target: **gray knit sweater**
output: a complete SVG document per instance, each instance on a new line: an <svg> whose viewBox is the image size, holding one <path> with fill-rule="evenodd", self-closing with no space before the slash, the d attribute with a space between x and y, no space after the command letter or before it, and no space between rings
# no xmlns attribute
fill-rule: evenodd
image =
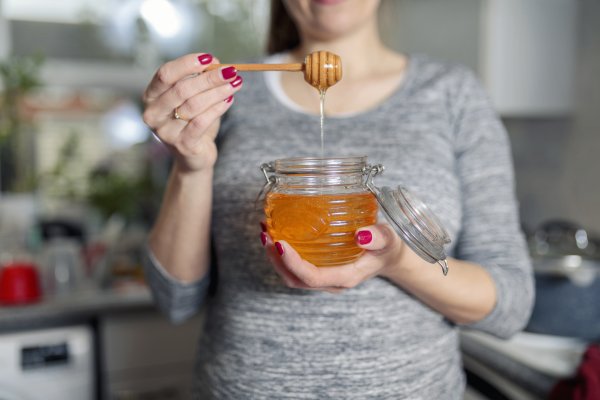
<svg viewBox="0 0 600 400"><path fill-rule="evenodd" d="M261 212L254 209L254 201L265 181L258 165L278 158L320 155L319 118L292 109L274 96L263 74L244 74L244 89L238 93L218 138L219 156L215 171L212 233L214 252L213 262L215 294L207 295L210 277L189 285L174 281L149 253L146 274L159 307L175 321L181 321L206 306L206 321L199 344L195 391L196 399L462 399L464 387L457 326L386 279L374 278L339 295L284 287L267 260L259 239ZM498 290L497 304L489 316L469 327L506 338L522 328L530 315L533 293L531 269L517 211L510 148L505 131L473 74L462 67L452 66L415 55L410 57L405 82L385 103L360 114L326 119L326 154L332 156L368 155L370 162L385 164L385 173L374 180L377 185L407 186L436 213L453 239L446 251L454 257L479 263L489 271Z"/></svg>

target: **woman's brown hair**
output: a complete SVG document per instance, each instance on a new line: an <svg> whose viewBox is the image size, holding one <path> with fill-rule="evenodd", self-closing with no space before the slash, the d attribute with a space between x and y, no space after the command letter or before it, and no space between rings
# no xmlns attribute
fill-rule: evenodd
<svg viewBox="0 0 600 400"><path fill-rule="evenodd" d="M273 54L289 50L294 48L300 44L300 38L298 30L295 23L290 16L282 0L271 0L271 7L269 28L267 40L267 50L268 54Z"/></svg>

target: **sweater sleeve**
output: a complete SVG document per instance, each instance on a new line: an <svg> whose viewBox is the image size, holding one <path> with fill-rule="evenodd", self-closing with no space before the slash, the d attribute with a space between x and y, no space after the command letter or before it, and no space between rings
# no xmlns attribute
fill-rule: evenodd
<svg viewBox="0 0 600 400"><path fill-rule="evenodd" d="M198 312L204 303L207 297L215 288L218 273L213 253L211 256L211 264L210 271L202 278L195 282L189 283L183 283L168 273L153 254L147 244L144 250L144 266L146 278L155 302L160 310L174 323L179 323L183 322ZM233 124L232 111L231 110L223 115L219 132L215 141L219 149L227 133Z"/></svg>
<svg viewBox="0 0 600 400"><path fill-rule="evenodd" d="M525 239L521 230L515 188L514 175L510 145L507 133L475 76L469 71L462 71L461 85L455 96L454 122L456 142L455 148L457 173L461 183L462 206L463 210L462 225L455 250L455 256L460 259L476 262L484 267L491 276L496 287L497 299L493 310L481 320L467 326L503 338L508 338L524 328L529 319L533 305L534 291L532 270Z"/></svg>
<svg viewBox="0 0 600 400"><path fill-rule="evenodd" d="M144 263L146 279L152 293L155 302L160 310L174 323L180 323L191 317L199 311L206 297L208 291L210 280L210 274L209 274L195 282L189 283L184 283L171 276L160 264L147 245L144 252Z"/></svg>

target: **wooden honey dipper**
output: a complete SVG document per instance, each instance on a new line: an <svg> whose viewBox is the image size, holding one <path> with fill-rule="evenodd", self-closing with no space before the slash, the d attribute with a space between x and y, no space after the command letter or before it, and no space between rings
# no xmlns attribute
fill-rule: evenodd
<svg viewBox="0 0 600 400"><path fill-rule="evenodd" d="M318 51L307 55L303 63L267 64L211 64L206 70L213 70L225 66L232 66L241 71L281 71L304 72L304 80L321 92L326 90L341 80L342 76L342 70L341 59L338 55L325 51Z"/></svg>

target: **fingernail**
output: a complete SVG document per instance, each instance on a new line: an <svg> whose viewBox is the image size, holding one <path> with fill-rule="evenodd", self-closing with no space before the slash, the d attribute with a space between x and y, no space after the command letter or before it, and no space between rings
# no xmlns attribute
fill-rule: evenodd
<svg viewBox="0 0 600 400"><path fill-rule="evenodd" d="M240 76L237 77L231 82L230 83L233 88L237 87L241 85L243 81L243 78Z"/></svg>
<svg viewBox="0 0 600 400"><path fill-rule="evenodd" d="M366 231L359 231L356 236L357 240L360 245L364 245L369 244L372 240L372 235L370 231L364 230Z"/></svg>
<svg viewBox="0 0 600 400"><path fill-rule="evenodd" d="M262 245L265 246L267 241L267 237L265 233L266 232L261 232L260 238L261 240Z"/></svg>
<svg viewBox="0 0 600 400"><path fill-rule="evenodd" d="M237 74L235 67L231 66L227 67L223 67L221 70L221 74L223 78L223 79L227 80L232 78L236 76Z"/></svg>
<svg viewBox="0 0 600 400"><path fill-rule="evenodd" d="M265 223L261 221L260 224L261 230L262 232L266 232L267 230L266 224Z"/></svg>
<svg viewBox="0 0 600 400"><path fill-rule="evenodd" d="M206 65L212 62L213 58L214 57L210 54L203 54L199 56L198 55L198 59L201 65Z"/></svg>
<svg viewBox="0 0 600 400"><path fill-rule="evenodd" d="M284 249L281 243L276 241L275 246L280 256L282 256L284 253Z"/></svg>
<svg viewBox="0 0 600 400"><path fill-rule="evenodd" d="M226 99L224 101L227 103L229 103L233 101L233 96L234 95L230 96Z"/></svg>

